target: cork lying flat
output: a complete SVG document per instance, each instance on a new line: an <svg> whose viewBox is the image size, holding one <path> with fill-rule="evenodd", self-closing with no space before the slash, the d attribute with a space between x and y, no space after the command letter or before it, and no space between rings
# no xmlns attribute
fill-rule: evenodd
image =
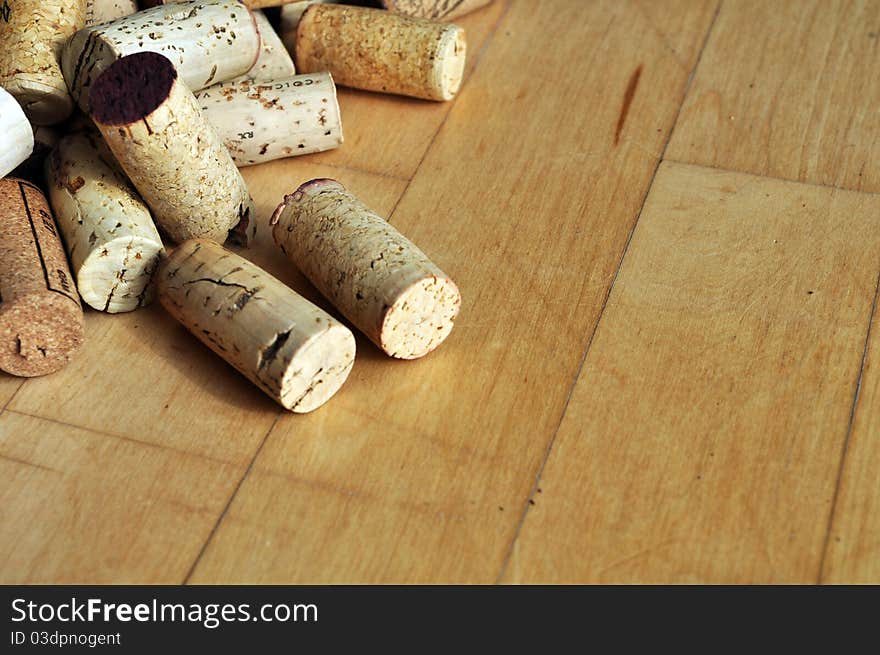
<svg viewBox="0 0 880 655"><path fill-rule="evenodd" d="M373 91L392 93L432 100L450 100L456 95L463 78L466 54L465 31L456 25L403 16L376 9L330 4L314 4L306 9L298 23L295 46L296 69L301 73L329 71L337 84Z"/></svg>
<svg viewBox="0 0 880 655"><path fill-rule="evenodd" d="M14 375L28 377L49 374L65 366L84 340L82 310L48 204L38 188L22 180L6 178L0 181L0 308L0 370Z"/></svg>
<svg viewBox="0 0 880 655"><path fill-rule="evenodd" d="M46 161L46 177L49 196L75 275L78 289L83 300L94 309L111 313L132 311L152 301L152 276L164 252L163 245L148 209L120 171L114 165L114 160L99 134L92 130L68 135L60 141Z"/></svg>
<svg viewBox="0 0 880 655"><path fill-rule="evenodd" d="M57 60L65 43L84 24L86 0L18 0L10 5L0 21L0 85L16 98L31 121L37 125L48 125L61 122L69 116L74 107Z"/></svg>
<svg viewBox="0 0 880 655"><path fill-rule="evenodd" d="M287 78L296 74L295 66L290 53L282 42L280 37L262 11L256 9L252 12L259 35L261 43L258 57L254 65L244 75L229 81L240 81L244 79L248 79L261 81Z"/></svg>
<svg viewBox="0 0 880 655"><path fill-rule="evenodd" d="M285 408L298 413L310 412L322 405L338 391L350 373L355 358L355 340L350 330L262 269L211 241L193 240L180 245L160 267L157 278L158 292L163 306L205 344Z"/></svg>
<svg viewBox="0 0 880 655"><path fill-rule="evenodd" d="M278 207L272 217L274 239L284 253L343 314L388 355L403 359L419 358L434 350L450 334L462 301L455 284L414 245L382 218L375 214L334 180L318 179L303 184Z"/></svg>
<svg viewBox="0 0 880 655"><path fill-rule="evenodd" d="M243 167L276 159L319 152L338 147L343 140L340 112L333 80L328 73L307 74L266 82L243 81L223 83L195 93L197 99L206 118L217 131L238 167Z"/></svg>
<svg viewBox="0 0 880 655"><path fill-rule="evenodd" d="M232 0L206 0L156 7L105 24L82 29L69 40L61 55L61 67L71 95L83 111L90 112L90 91L96 78L114 62L124 56L142 52L156 52L168 57L189 89L196 90L248 73L258 59L261 41L254 17L247 8Z"/></svg>
<svg viewBox="0 0 880 655"><path fill-rule="evenodd" d="M223 243L229 236L244 244L252 237L255 226L253 202L242 177L216 131L208 124L191 92L180 80L172 63L160 54L145 52L123 57L108 68L95 82L92 91L92 118L124 171L149 207L157 224L174 242L195 238L207 238Z"/></svg>
<svg viewBox="0 0 880 655"><path fill-rule="evenodd" d="M138 11L137 1L133 0L87 0L85 14L85 26L88 27L105 23L130 15Z"/></svg>

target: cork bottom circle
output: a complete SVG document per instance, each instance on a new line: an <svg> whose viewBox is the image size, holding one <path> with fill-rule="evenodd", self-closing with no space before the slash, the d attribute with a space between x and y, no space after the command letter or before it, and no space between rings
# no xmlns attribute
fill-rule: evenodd
<svg viewBox="0 0 880 655"><path fill-rule="evenodd" d="M450 334L460 307L461 297L456 285L449 279L431 276L420 280L405 290L386 311L380 332L381 348L390 356L401 359L415 359L426 355L439 346Z"/></svg>
<svg viewBox="0 0 880 655"><path fill-rule="evenodd" d="M466 41L464 29L451 26L443 35L435 61L435 85L439 90L440 100L452 100L459 90L463 81L466 59Z"/></svg>
<svg viewBox="0 0 880 655"><path fill-rule="evenodd" d="M141 237L127 237L116 239L93 251L81 266L77 274L78 289L84 302L95 309L110 313L118 313L131 311L149 303L153 296L152 289L150 285L153 274L159 262L163 247L161 243Z"/></svg>
<svg viewBox="0 0 880 655"><path fill-rule="evenodd" d="M33 377L53 373L67 365L75 351L80 347L84 339L82 319L79 307L65 296L48 292L37 295L27 296L0 305L0 370L21 377Z"/></svg>
<svg viewBox="0 0 880 655"><path fill-rule="evenodd" d="M305 413L313 411L329 400L340 388L349 376L354 363L356 346L354 337L350 330L342 325L336 324L308 340L293 357L282 379L280 399L283 406L296 413Z"/></svg>

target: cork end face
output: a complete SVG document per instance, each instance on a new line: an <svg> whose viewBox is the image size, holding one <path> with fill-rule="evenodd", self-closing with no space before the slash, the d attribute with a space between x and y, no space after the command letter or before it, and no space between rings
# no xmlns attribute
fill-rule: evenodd
<svg viewBox="0 0 880 655"><path fill-rule="evenodd" d="M437 99L446 101L454 98L461 86L464 75L466 59L466 38L464 29L451 24L448 29L443 32L438 54L434 61L434 76Z"/></svg>
<svg viewBox="0 0 880 655"><path fill-rule="evenodd" d="M141 52L123 57L114 63L97 78L89 94L92 118L97 122L104 125L119 126L127 125L145 119L167 100L177 79L177 72L173 64L161 54L150 52Z"/></svg>
<svg viewBox="0 0 880 655"><path fill-rule="evenodd" d="M18 298L14 303L4 303L0 308L0 369L12 375L23 377L35 377L53 373L65 367L84 341L83 317L79 308L64 296L48 293Z"/></svg>
<svg viewBox="0 0 880 655"><path fill-rule="evenodd" d="M401 359L416 359L426 355L438 347L450 335L461 304L461 298L459 290L451 280L442 277L430 276L417 281L407 288L385 312L380 334L380 347L390 356Z"/></svg>
<svg viewBox="0 0 880 655"><path fill-rule="evenodd" d="M332 188L345 191L345 187L339 182L330 178L315 178L300 185L294 193L285 197L285 202L289 199L296 201L300 201L305 197L315 195L328 188Z"/></svg>
<svg viewBox="0 0 880 655"><path fill-rule="evenodd" d="M354 363L356 346L354 336L348 328L334 321L326 330L311 338L291 360L282 380L280 401L285 408L296 413L307 413L315 410L328 401L341 387L349 376Z"/></svg>
<svg viewBox="0 0 880 655"><path fill-rule="evenodd" d="M279 223L281 216L288 206L301 202L308 197L316 195L327 189L341 190L344 191L345 187L339 182L330 178L316 178L303 183L292 193L285 196L283 201L277 206L270 218L270 225L275 226Z"/></svg>
<svg viewBox="0 0 880 655"><path fill-rule="evenodd" d="M153 275L164 255L163 245L159 242L141 237L116 239L106 244L102 249L93 251L79 269L77 277L78 289L84 302L96 310L111 313L129 312L151 303L154 297Z"/></svg>

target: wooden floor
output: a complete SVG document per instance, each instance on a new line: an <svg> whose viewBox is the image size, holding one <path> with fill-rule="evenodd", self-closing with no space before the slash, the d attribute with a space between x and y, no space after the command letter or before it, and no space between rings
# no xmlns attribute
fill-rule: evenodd
<svg viewBox="0 0 880 655"><path fill-rule="evenodd" d="M310 177L336 177L409 236L459 283L465 298L458 325L442 348L421 362L390 361L363 339L350 381L328 405L309 416L288 415L155 307L125 316L87 315L87 346L65 371L39 380L0 379L0 582L53 583L494 583L817 583L880 582L880 19L880 2L693 0L498 0L459 22L469 30L469 75L457 100L443 105L345 90L340 94L347 143L337 151L246 169L263 227L282 196ZM265 229L250 257L312 299L317 295L283 259Z"/></svg>

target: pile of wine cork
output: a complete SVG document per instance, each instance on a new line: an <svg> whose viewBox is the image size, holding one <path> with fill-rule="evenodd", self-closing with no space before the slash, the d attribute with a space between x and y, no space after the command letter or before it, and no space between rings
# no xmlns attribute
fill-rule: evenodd
<svg viewBox="0 0 880 655"><path fill-rule="evenodd" d="M464 76L466 49L465 31L448 20L488 4L492 0L374 0L372 7L332 0L6 0L0 18L0 371L17 376L41 376L60 370L84 347L87 312L122 313L149 305L154 298L190 332L283 407L296 413L318 409L340 389L354 366L356 343L350 324L391 358L416 360L437 348L450 334L462 300L456 284L425 253L334 179L293 180L270 219L274 243L340 313L335 318L247 259L257 226L256 206L239 169L277 159L331 150L343 144L342 119L335 85L444 102L456 96Z"/></svg>

